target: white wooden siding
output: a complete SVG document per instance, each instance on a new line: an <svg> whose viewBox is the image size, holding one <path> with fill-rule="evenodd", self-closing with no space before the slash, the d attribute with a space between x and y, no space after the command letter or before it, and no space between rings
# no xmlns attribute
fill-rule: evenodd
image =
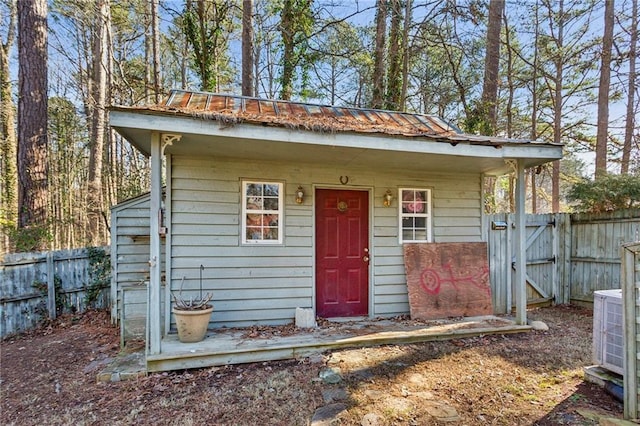
<svg viewBox="0 0 640 426"><path fill-rule="evenodd" d="M146 310L147 286L149 275L149 210L150 200L148 194L124 202L112 208L111 223L112 243L111 247L112 269L112 318L120 322L121 330L121 336L123 340L144 338L147 308ZM164 243L162 249L164 254Z"/></svg>
<svg viewBox="0 0 640 426"><path fill-rule="evenodd" d="M481 175L412 173L408 176L406 171L354 170L333 170L330 166L251 163L210 158L172 157L170 191L172 195L172 209L170 229L172 244L172 290L177 291L184 276L184 291L194 295L199 293L199 267L203 264L203 290L214 292L212 326L245 326L253 324L281 324L293 321L296 307L312 307L314 299L313 199L315 187L330 187L342 189L372 189L371 235L373 316L388 316L409 313L402 247L398 242L398 215L397 198L388 209L382 205L383 194L390 188L395 194L398 187L423 187L432 189L433 234L435 242L481 242ZM284 244L276 246L243 246L240 242L240 184L242 179L285 182ZM299 184L306 191L303 205L295 204L294 193ZM341 186L340 175L349 175L349 184Z"/></svg>

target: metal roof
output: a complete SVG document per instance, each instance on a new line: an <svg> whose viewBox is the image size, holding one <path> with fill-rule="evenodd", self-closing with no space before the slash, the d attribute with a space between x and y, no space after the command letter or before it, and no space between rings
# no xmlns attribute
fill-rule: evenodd
<svg viewBox="0 0 640 426"><path fill-rule="evenodd" d="M242 123L250 123L329 133L345 132L376 133L409 137L417 137L446 142L454 145L460 142L499 147L503 145L524 144L553 145L545 142L474 135L464 133L458 128L435 116L421 114L373 109L331 106L289 101L263 99L233 95L181 90L172 90L166 100L160 104L143 107L116 107L116 109L143 111L207 118L229 124Z"/></svg>

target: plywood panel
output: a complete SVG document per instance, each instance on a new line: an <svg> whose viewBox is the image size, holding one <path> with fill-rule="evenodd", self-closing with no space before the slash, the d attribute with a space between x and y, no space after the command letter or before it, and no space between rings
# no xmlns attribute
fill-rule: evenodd
<svg viewBox="0 0 640 426"><path fill-rule="evenodd" d="M404 255L411 313L412 318L421 319L434 319L461 316L493 315L489 282L489 273L486 243L433 243L431 244L404 244Z"/></svg>

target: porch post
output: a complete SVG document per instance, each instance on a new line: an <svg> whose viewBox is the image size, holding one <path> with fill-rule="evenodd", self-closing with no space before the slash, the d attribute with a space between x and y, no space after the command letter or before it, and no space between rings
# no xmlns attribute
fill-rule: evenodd
<svg viewBox="0 0 640 426"><path fill-rule="evenodd" d="M526 310L527 306L526 285L526 223L525 200L525 193L526 189L524 164L522 159L517 159L516 200L515 206L516 212L515 224L516 226L515 239L515 281L514 279L515 289L516 321L517 325L526 325L527 321Z"/></svg>
<svg viewBox="0 0 640 426"><path fill-rule="evenodd" d="M159 354L161 349L161 273L161 250L159 229L160 223L159 223L161 204L162 190L161 175L162 171L161 148L160 134L157 132L152 132L151 137L151 181L150 204L150 257L149 261L150 269L150 279L148 288L147 343L147 349L149 354Z"/></svg>

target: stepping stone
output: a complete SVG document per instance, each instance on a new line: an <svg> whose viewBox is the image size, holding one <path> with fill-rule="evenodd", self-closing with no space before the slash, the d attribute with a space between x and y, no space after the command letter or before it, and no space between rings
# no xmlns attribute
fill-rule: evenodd
<svg viewBox="0 0 640 426"><path fill-rule="evenodd" d="M339 369L335 368L326 368L320 371L319 376L325 384L335 384L340 383L343 379Z"/></svg>
<svg viewBox="0 0 640 426"><path fill-rule="evenodd" d="M346 410L347 405L342 403L334 403L318 408L315 412L311 421L311 426L330 426L332 423L342 411Z"/></svg>
<svg viewBox="0 0 640 426"><path fill-rule="evenodd" d="M455 408L448 405L442 402L434 401L424 401L424 405L423 405L426 409L427 413L433 417L437 420L443 422L456 422L461 420Z"/></svg>
<svg viewBox="0 0 640 426"><path fill-rule="evenodd" d="M545 323L541 321L532 321L531 320L530 325L533 329L533 330L540 331L548 331L549 329L548 325Z"/></svg>
<svg viewBox="0 0 640 426"><path fill-rule="evenodd" d="M331 389L323 389L322 392L323 399L326 404L329 404L334 402L343 401L347 399L348 395L344 388L333 388Z"/></svg>
<svg viewBox="0 0 640 426"><path fill-rule="evenodd" d="M362 418L361 422L361 426L379 426L384 425L384 422L382 418L378 414L374 413L368 413Z"/></svg>

